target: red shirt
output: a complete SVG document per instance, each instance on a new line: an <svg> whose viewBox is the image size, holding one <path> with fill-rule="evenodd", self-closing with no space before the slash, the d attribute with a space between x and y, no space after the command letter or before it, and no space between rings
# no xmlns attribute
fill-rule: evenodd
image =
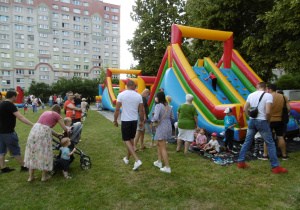
<svg viewBox="0 0 300 210"><path fill-rule="evenodd" d="M56 103L57 96L54 96L54 100Z"/></svg>
<svg viewBox="0 0 300 210"><path fill-rule="evenodd" d="M213 79L218 78L214 75L210 75L209 78Z"/></svg>
<svg viewBox="0 0 300 210"><path fill-rule="evenodd" d="M65 106L66 113L66 117L70 117L71 119L78 119L82 118L81 113L82 112L76 111L75 112L75 118L72 118L71 117L73 114L73 109L72 109L68 107L66 107L70 104L72 104L75 108L75 105L72 101L68 100L65 102L64 108Z"/></svg>

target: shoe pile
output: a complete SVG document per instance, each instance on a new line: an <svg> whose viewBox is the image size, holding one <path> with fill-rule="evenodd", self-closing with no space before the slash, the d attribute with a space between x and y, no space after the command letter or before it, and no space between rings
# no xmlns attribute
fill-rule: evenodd
<svg viewBox="0 0 300 210"><path fill-rule="evenodd" d="M296 137L292 139L294 140L292 141L296 141L299 142L300 141L300 137Z"/></svg>

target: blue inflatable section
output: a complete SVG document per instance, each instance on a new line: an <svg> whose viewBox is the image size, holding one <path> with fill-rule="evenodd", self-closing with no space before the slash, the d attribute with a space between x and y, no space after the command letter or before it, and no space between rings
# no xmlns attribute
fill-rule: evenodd
<svg viewBox="0 0 300 210"><path fill-rule="evenodd" d="M107 109L113 111L115 111L115 107L112 106L110 100L107 88L105 88L102 95L102 107L103 109Z"/></svg>
<svg viewBox="0 0 300 210"><path fill-rule="evenodd" d="M231 84L246 101L248 96L251 93L244 85L239 79L234 72L230 69L220 69L220 70L222 73Z"/></svg>
<svg viewBox="0 0 300 210"><path fill-rule="evenodd" d="M224 93L221 88L217 85L217 91L214 91L211 83L211 79L210 79L207 81L203 80L209 77L209 73L207 71L204 67L193 67L193 69L201 82L212 92L212 94L216 95L216 98L223 104L232 104L231 102Z"/></svg>

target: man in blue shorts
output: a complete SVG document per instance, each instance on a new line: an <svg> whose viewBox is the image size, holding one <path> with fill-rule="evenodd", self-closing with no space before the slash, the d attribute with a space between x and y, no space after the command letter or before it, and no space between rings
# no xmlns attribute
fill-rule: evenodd
<svg viewBox="0 0 300 210"><path fill-rule="evenodd" d="M21 115L14 104L17 99L17 92L11 90L6 93L6 100L0 103L0 159L1 173L5 173L10 172L16 169L6 167L5 162L5 157L8 148L11 151L12 155L17 161L21 166L21 171L28 171L28 169L24 166L24 162L21 153L19 145L19 140L17 134L14 130L16 123L16 118L17 118L24 123L33 126L34 124Z"/></svg>
<svg viewBox="0 0 300 210"><path fill-rule="evenodd" d="M118 95L117 100L116 106L114 114L114 126L118 127L117 119L119 115L121 106L122 106L121 125L122 137L128 150L127 155L123 160L125 164L129 164L129 159L131 155L135 158L135 162L133 170L137 170L136 169L143 164L142 163L137 156L133 148L134 142L134 138L136 133L138 118L138 114L140 115L140 119L139 128L142 128L144 123L144 110L142 96L135 91L135 84L133 80L129 80L127 84L127 90L123 92Z"/></svg>

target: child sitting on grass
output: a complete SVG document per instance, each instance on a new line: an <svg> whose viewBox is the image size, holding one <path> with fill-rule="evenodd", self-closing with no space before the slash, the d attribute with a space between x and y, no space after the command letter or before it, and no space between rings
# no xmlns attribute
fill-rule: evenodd
<svg viewBox="0 0 300 210"><path fill-rule="evenodd" d="M65 179L70 179L73 177L70 177L68 172L69 170L70 161L70 157L76 150L76 148L73 149L71 153L69 147L71 144L71 143L70 139L66 137L67 138L63 138L61 142L62 147L60 148L61 152L61 154L60 165Z"/></svg>
<svg viewBox="0 0 300 210"><path fill-rule="evenodd" d="M193 146L197 146L199 149L204 148L206 143L207 143L206 130L205 128L201 128L197 127L198 132L199 131L197 136L196 138L196 142L194 142L190 145L193 147Z"/></svg>
<svg viewBox="0 0 300 210"><path fill-rule="evenodd" d="M211 139L208 144L206 144L203 150L204 151L209 151L210 155L211 154L219 153L220 151L220 146L217 140L217 133L215 132L211 134Z"/></svg>

